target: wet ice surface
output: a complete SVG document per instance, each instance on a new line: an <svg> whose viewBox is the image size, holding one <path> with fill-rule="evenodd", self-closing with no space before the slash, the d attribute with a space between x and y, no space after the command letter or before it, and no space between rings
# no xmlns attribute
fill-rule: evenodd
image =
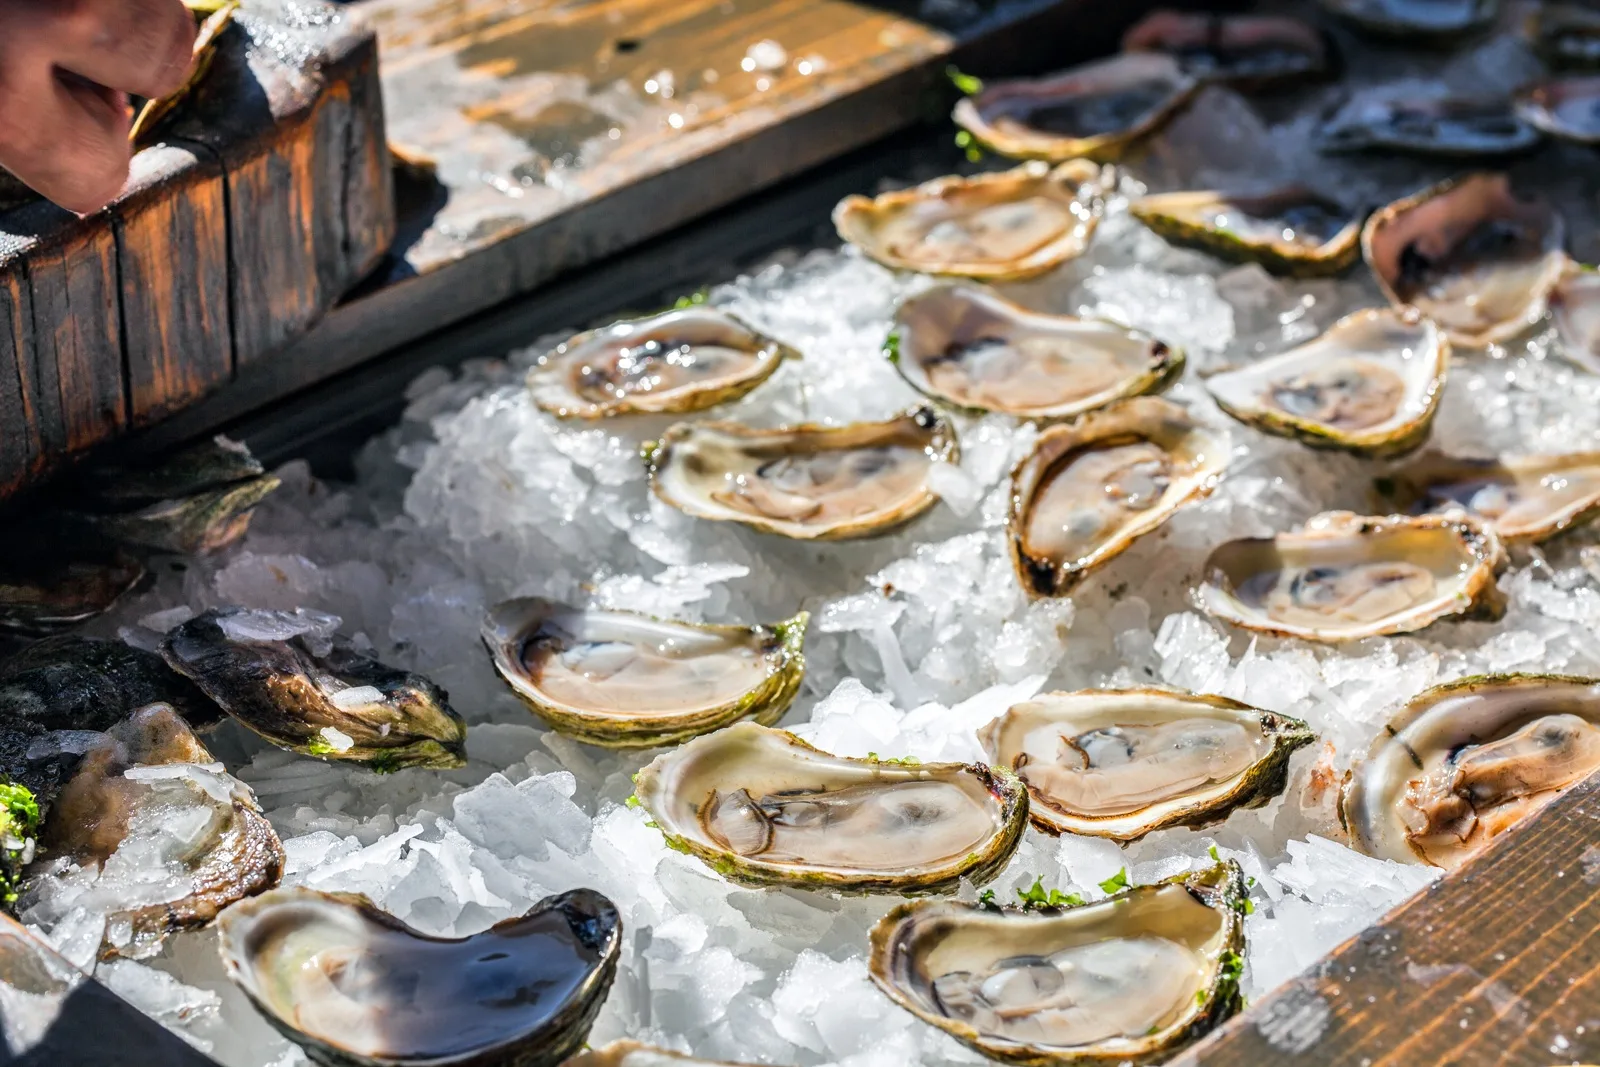
<svg viewBox="0 0 1600 1067"><path fill-rule="evenodd" d="M147 645L191 611L225 603L328 613L386 660L433 676L470 724L466 769L381 775L277 752L232 727L208 743L257 793L287 849L286 882L362 893L423 931L460 936L521 912L541 896L588 885L616 901L626 929L621 968L592 1040L629 1036L713 1057L782 1064L959 1064L979 1058L890 1003L867 983L866 931L895 901L737 888L675 851L625 801L647 754L613 755L545 732L495 678L476 633L485 606L509 595L538 595L715 622L771 621L812 610L806 686L783 723L830 752L977 759L974 730L1018 700L1045 689L1157 682L1224 694L1310 721L1324 742L1297 754L1284 798L1203 832L1163 830L1126 849L1098 839L1029 834L995 887L1002 899L1036 879L1092 899L1121 867L1138 883L1204 864L1213 844L1255 878L1245 992L1255 997L1288 978L1429 881L1429 871L1365 858L1341 846L1331 786L1397 703L1436 681L1489 670L1600 672L1600 586L1583 565L1586 530L1516 559L1502 581L1511 605L1501 623L1440 624L1421 634L1330 648L1229 633L1192 611L1186 598L1207 552L1226 538L1270 534L1331 506L1362 509L1378 465L1263 436L1221 417L1200 386L1200 373L1283 350L1378 297L1362 267L1340 281L1288 282L1168 246L1130 220L1117 200L1089 255L1046 278L1004 290L1032 308L1121 318L1189 349L1191 369L1170 395L1233 436L1234 464L1220 488L1092 577L1071 599L1027 603L1003 553L1004 477L1035 432L1004 417L958 418L964 458L940 483L945 503L903 531L879 540L808 546L683 517L650 498L636 448L668 425L664 418L565 425L535 410L519 380L548 337L520 353L418 378L404 422L364 450L356 485L325 486L291 463L242 544L211 560L162 568L157 585L93 627ZM893 275L846 249L782 259L710 295L807 356L717 416L761 425L885 418L918 399L878 353L896 299L926 282ZM1543 326L1507 347L1457 354L1432 444L1459 453L1600 448L1600 381L1569 365ZM303 1062L222 977L211 934L180 935L157 960L100 965L98 974L124 996L237 1067ZM1192 148L1249 139L1237 98L1215 93L1155 147L1143 168L1166 184L1179 163L1214 181ZM64 917L48 932L74 960L92 959L96 915ZM1314 1041L1321 1025L1299 1014L1281 1021L1286 1045ZM1365 162L1343 161L1321 177L1375 188ZM1470 61L1498 70L1496 53Z"/></svg>

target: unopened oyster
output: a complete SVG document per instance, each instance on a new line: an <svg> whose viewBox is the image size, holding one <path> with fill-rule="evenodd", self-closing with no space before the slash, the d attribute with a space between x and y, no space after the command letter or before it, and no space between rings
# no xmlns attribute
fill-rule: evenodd
<svg viewBox="0 0 1600 1067"><path fill-rule="evenodd" d="M171 630L161 648L164 658L239 722L281 748L327 759L358 762L382 771L411 767L453 768L464 764L465 724L448 703L445 692L423 676L387 666L355 649L348 640L331 633L338 620L304 611L294 613L228 608L209 611Z"/></svg>
<svg viewBox="0 0 1600 1067"><path fill-rule="evenodd" d="M1175 826L1197 828L1225 819L1234 809L1259 807L1284 790L1290 753L1316 739L1304 722L1225 698L1160 688L1046 693L1014 706L977 732L992 765L1012 769L1028 788L1030 819L1040 829L1133 841L1157 829Z"/></svg>
<svg viewBox="0 0 1600 1067"><path fill-rule="evenodd" d="M1480 173L1440 183L1379 210L1363 228L1363 254L1386 295L1396 306L1413 307L1438 324L1455 344L1476 347L1510 339L1544 315L1549 294L1566 268L1563 219L1542 199L1518 199L1504 174Z"/></svg>
<svg viewBox="0 0 1600 1067"><path fill-rule="evenodd" d="M1573 362L1591 373L1600 374L1600 271L1591 266L1572 264L1551 292L1548 301L1551 317L1561 344L1561 351Z"/></svg>
<svg viewBox="0 0 1600 1067"><path fill-rule="evenodd" d="M1104 162L1118 159L1134 141L1152 132L1188 103L1201 83L1184 72L1174 57L1154 52L1130 52L1099 60L1045 78L997 82L958 102L951 117L983 145L1006 157L1055 161L1090 159Z"/></svg>
<svg viewBox="0 0 1600 1067"><path fill-rule="evenodd" d="M110 917L107 937L123 923L131 929L125 940L107 941L103 953L139 958L155 953L168 933L204 925L231 903L277 885L284 863L283 848L249 788L225 771L170 705L154 704L136 711L86 752L51 807L41 833L42 855L50 860L67 859L81 866L101 866L136 840L140 865L164 865L167 878L148 885L144 899L121 897Z"/></svg>
<svg viewBox="0 0 1600 1067"><path fill-rule="evenodd" d="M839 202L832 215L839 236L885 266L896 269L997 281L1019 280L1042 274L1086 252L1104 209L1104 196L1116 184L1112 173L1084 160L1073 160L1053 168L1037 161L1007 171L939 178L911 188L868 197L853 194Z"/></svg>
<svg viewBox="0 0 1600 1067"><path fill-rule="evenodd" d="M1183 407L1159 398L1139 396L1042 432L1031 452L1012 471L1008 538L1011 556L1022 587L1031 596L1065 595L1088 574L1161 525L1184 504L1211 493L1228 461L1227 440L1195 422Z"/></svg>
<svg viewBox="0 0 1600 1067"><path fill-rule="evenodd" d="M193 727L206 729L222 719L222 711L187 678L171 669L158 654L117 641L73 635L52 636L32 643L0 663L0 721L30 720L46 730L80 730L103 731L141 707L156 703L169 704Z"/></svg>
<svg viewBox="0 0 1600 1067"><path fill-rule="evenodd" d="M1003 868L1020 840L1027 818L1027 796L1020 782L1008 771L966 764L847 758L826 753L787 732L742 722L691 741L654 759L635 779L636 795L673 847L692 854L725 877L749 886L778 885L868 893L933 893L953 891L961 881L987 882Z"/></svg>
<svg viewBox="0 0 1600 1067"><path fill-rule="evenodd" d="M1216 190L1151 194L1131 202L1129 210L1139 221L1170 242L1196 247L1233 261L1256 262L1274 273L1301 276L1333 274L1347 269L1358 257L1362 215L1304 187L1293 186L1256 193L1230 193Z"/></svg>
<svg viewBox="0 0 1600 1067"><path fill-rule="evenodd" d="M1325 8L1363 30L1377 36L1405 39L1450 39L1485 29L1495 21L1500 11L1500 0L1320 0Z"/></svg>
<svg viewBox="0 0 1600 1067"><path fill-rule="evenodd" d="M685 1065L692 1067L743 1067L743 1065L698 1058L628 1040L613 1042L601 1048L584 1051L566 1061L564 1067L678 1067Z"/></svg>
<svg viewBox="0 0 1600 1067"><path fill-rule="evenodd" d="M139 561L119 550L58 543L49 531L14 531L0 543L0 629L32 635L48 634L72 627L104 613L143 579L147 571Z"/></svg>
<svg viewBox="0 0 1600 1067"><path fill-rule="evenodd" d="M1538 53L1550 66L1560 68L1591 69L1600 68L1600 11L1583 3L1544 2L1538 5L1528 17L1528 32Z"/></svg>
<svg viewBox="0 0 1600 1067"><path fill-rule="evenodd" d="M1239 626L1276 635L1330 643L1419 630L1446 616L1497 618L1504 605L1494 578L1506 562L1505 550L1490 528L1474 520L1460 516L1367 517L1332 511L1310 519L1301 530L1272 537L1231 541L1217 548L1204 564L1205 582L1196 592L1196 603L1210 615Z"/></svg>
<svg viewBox="0 0 1600 1067"><path fill-rule="evenodd" d="M521 917L504 920L476 935L455 939L424 935L355 894L331 894L298 887L274 890L229 908L218 921L219 951L228 974L269 1022L324 1067L553 1067L582 1046L614 978L621 941L621 922L614 904L593 890L579 889L543 899Z"/></svg>
<svg viewBox="0 0 1600 1067"><path fill-rule="evenodd" d="M657 619L631 612L601 609L580 610L540 599L525 598L505 602L492 609L481 633L498 673L524 703L553 728L589 743L613 748L642 748L676 743L747 717L765 725L776 722L788 708L800 686L804 671L803 641L808 617L805 613L773 626L718 626Z"/></svg>
<svg viewBox="0 0 1600 1067"><path fill-rule="evenodd" d="M153 134L165 118L175 111L201 84L216 54L219 38L230 24L240 5L239 0L225 0L225 2L187 4L198 23L189 72L181 86L165 97L147 100L136 115L131 125L129 139L135 152L153 142Z"/></svg>
<svg viewBox="0 0 1600 1067"><path fill-rule="evenodd" d="M1600 767L1600 679L1534 674L1504 674L1468 678L1429 688L1407 703L1376 738L1365 760L1355 767L1342 790L1341 814L1355 849L1381 858L1453 869L1506 830Z"/></svg>
<svg viewBox="0 0 1600 1067"><path fill-rule="evenodd" d="M1515 103L1517 112L1525 122L1555 137L1583 144L1600 144L1600 76L1550 80L1527 86L1517 92Z"/></svg>
<svg viewBox="0 0 1600 1067"><path fill-rule="evenodd" d="M1062 909L1025 910L941 901L901 903L873 927L868 971L874 983L900 1006L989 1057L1029 1067L1062 1064L1120 1067L1161 1062L1239 1010L1246 894L1242 872L1232 861L1158 883L1135 887L1099 901Z"/></svg>
<svg viewBox="0 0 1600 1067"><path fill-rule="evenodd" d="M739 522L763 532L801 540L835 540L874 536L901 526L925 512L937 499L927 484L933 464L957 462L960 454L950 421L931 407L920 407L886 421L834 426L807 424L768 431L727 422L679 423L645 451L653 491L665 502L696 518Z"/></svg>
<svg viewBox="0 0 1600 1067"><path fill-rule="evenodd" d="M1228 15L1160 9L1152 13L1128 30L1121 41L1124 52L1162 52L1176 57L1185 72L1207 82L1221 83L1243 91L1258 91L1314 78L1328 73L1334 65L1331 43L1322 32L1300 19L1267 15Z"/></svg>
<svg viewBox="0 0 1600 1067"><path fill-rule="evenodd" d="M1396 152L1459 159L1505 156L1533 150L1541 140L1539 131L1521 119L1506 98L1440 97L1419 99L1392 98L1367 100L1342 111L1322 126L1315 137L1319 151L1331 153L1354 152Z"/></svg>
<svg viewBox="0 0 1600 1067"><path fill-rule="evenodd" d="M1542 456L1508 456L1495 459L1465 459L1430 453L1376 481L1376 489L1389 503L1404 510L1449 513L1463 511L1487 523L1504 543L1539 543L1600 515L1600 452Z"/></svg>
<svg viewBox="0 0 1600 1067"><path fill-rule="evenodd" d="M922 394L963 409L1001 412L1023 418L1054 419L1071 417L1126 397L1164 391L1183 373L1184 353L1143 332L1110 322L1034 312L1006 300L988 289L966 284L938 285L905 299L898 308L888 351L899 373Z"/></svg>
<svg viewBox="0 0 1600 1067"><path fill-rule="evenodd" d="M1315 340L1255 364L1211 377L1205 384L1220 407L1231 416L1268 433L1294 438L1314 447L1343 450L1367 456L1386 457L1411 452L1426 440L1441 398L1449 359L1449 344L1432 321L1386 309L1371 309L1346 316Z"/></svg>
<svg viewBox="0 0 1600 1067"><path fill-rule="evenodd" d="M542 356L529 373L528 382L536 405L558 416L591 419L625 414L692 412L737 399L768 379L786 358L799 358L799 353L716 308L685 307L579 334Z"/></svg>

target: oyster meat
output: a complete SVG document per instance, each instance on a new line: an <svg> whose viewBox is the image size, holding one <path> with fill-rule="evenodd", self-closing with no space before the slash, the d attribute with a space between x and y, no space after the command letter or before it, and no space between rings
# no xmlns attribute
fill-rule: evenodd
<svg viewBox="0 0 1600 1067"><path fill-rule="evenodd" d="M1326 153L1361 152L1405 153L1459 159L1504 156L1533 150L1540 141L1540 131L1522 120L1506 98L1440 97L1419 99L1396 98L1363 100L1333 116L1316 134L1317 148Z"/></svg>
<svg viewBox="0 0 1600 1067"><path fill-rule="evenodd" d="M1064 596L1087 575L1160 526L1183 505L1211 493L1229 459L1226 440L1195 422L1183 407L1159 398L1139 396L1042 432L1033 449L1012 472L1008 538L1011 556L1022 587L1031 596Z"/></svg>
<svg viewBox="0 0 1600 1067"><path fill-rule="evenodd" d="M1205 386L1226 413L1267 433L1297 439L1313 447L1342 450L1379 458L1413 451L1427 439L1442 394L1451 348L1432 321L1386 309L1371 309L1346 316L1313 341L1241 369L1212 376Z"/></svg>
<svg viewBox="0 0 1600 1067"><path fill-rule="evenodd" d="M1231 15L1158 9L1131 28L1121 40L1124 52L1162 52L1175 56L1186 73L1205 81L1225 84L1244 91L1257 91L1315 78L1328 73L1334 65L1331 45L1323 33L1300 19L1279 16Z"/></svg>
<svg viewBox="0 0 1600 1067"><path fill-rule="evenodd" d="M727 422L679 423L645 450L652 489L661 500L694 517L717 521L736 521L763 532L801 540L834 540L873 536L901 526L925 512L938 499L929 486L930 471L936 463L955 463L960 455L951 423L932 407L923 406L886 421L834 426L807 424L768 431Z"/></svg>
<svg viewBox="0 0 1600 1067"><path fill-rule="evenodd" d="M161 649L169 665L186 676L236 720L279 747L322 758L363 763L380 771L412 767L452 768L463 765L466 727L440 688L425 677L381 664L333 633L339 620L312 612L283 612L228 608L211 610L171 630Z"/></svg>
<svg viewBox="0 0 1600 1067"><path fill-rule="evenodd" d="M868 971L874 983L900 1006L985 1055L1029 1067L1063 1064L1121 1067L1159 1063L1236 1012L1241 1004L1238 982L1244 948L1243 912L1246 896L1242 871L1232 861L1159 883L1134 887L1102 900L1063 909L1022 910L942 901L901 903L873 927Z"/></svg>
<svg viewBox="0 0 1600 1067"><path fill-rule="evenodd" d="M1229 260L1259 263L1273 273L1301 276L1341 273L1358 258L1362 215L1304 187L1292 186L1254 193L1233 193L1213 190L1152 194L1135 199L1128 208L1135 218L1168 241L1199 248Z"/></svg>
<svg viewBox="0 0 1600 1067"><path fill-rule="evenodd" d="M1515 106L1518 114L1525 122L1555 137L1583 144L1600 144L1600 76L1549 80L1524 87L1516 93Z"/></svg>
<svg viewBox="0 0 1600 1067"><path fill-rule="evenodd" d="M1377 493L1393 505L1412 512L1466 513L1486 523L1505 543L1539 543L1600 515L1600 452L1542 456L1508 456L1495 459L1468 459L1428 453L1412 463L1376 480Z"/></svg>
<svg viewBox="0 0 1600 1067"><path fill-rule="evenodd" d="M1204 565L1205 582L1196 592L1196 603L1208 614L1238 626L1280 636L1330 642L1417 631L1446 616L1497 618L1504 608L1495 578L1506 562L1505 549L1489 527L1462 516L1365 517L1346 512L1328 512L1310 519L1301 530L1271 537L1230 541L1214 551Z"/></svg>
<svg viewBox="0 0 1600 1067"><path fill-rule="evenodd" d="M1000 412L1022 418L1051 419L1071 417L1129 396L1161 392L1180 377L1185 362L1182 351L1140 331L1109 322L1029 311L984 288L966 284L940 284L907 298L899 305L887 350L901 376L924 395L962 409Z"/></svg>
<svg viewBox="0 0 1600 1067"><path fill-rule="evenodd" d="M951 117L972 137L995 152L1008 157L1056 161L1090 159L1104 162L1117 159L1133 142L1158 128L1189 102L1201 83L1186 73L1175 58L1158 52L1128 52L1040 79L997 82L958 102Z"/></svg>
<svg viewBox="0 0 1600 1067"><path fill-rule="evenodd" d="M613 1042L601 1048L587 1050L566 1061L564 1067L684 1067L745 1067L723 1061L711 1061L627 1040Z"/></svg>
<svg viewBox="0 0 1600 1067"><path fill-rule="evenodd" d="M1083 160L1073 160L1053 168L1037 161L1006 171L940 178L911 188L868 197L853 194L839 202L832 215L839 236L881 264L894 269L999 281L1019 280L1042 274L1086 252L1104 209L1104 197L1115 185L1114 173Z"/></svg>
<svg viewBox="0 0 1600 1067"><path fill-rule="evenodd" d="M324 1067L417 1067L456 1064L478 1067L554 1067L582 1046L614 978L621 941L621 920L609 899L589 889L578 889L542 900L522 916L504 920L476 935L455 939L425 935L373 906L365 897L295 888L276 889L229 908L218 921L219 950L226 972L270 1023Z"/></svg>
<svg viewBox="0 0 1600 1067"><path fill-rule="evenodd" d="M1563 220L1543 199L1518 199L1504 174L1480 173L1444 182L1381 209L1366 222L1362 240L1364 256L1388 298L1399 307L1413 307L1437 323L1454 343L1475 348L1510 339L1544 315L1549 294L1566 270Z"/></svg>
<svg viewBox="0 0 1600 1067"><path fill-rule="evenodd" d="M1550 312L1560 343L1561 351L1573 362L1591 373L1600 374L1600 271L1593 267L1573 264L1551 291L1548 301Z"/></svg>
<svg viewBox="0 0 1600 1067"><path fill-rule="evenodd" d="M1519 821L1600 768L1600 679L1536 674L1506 674L1467 678L1430 688L1407 703L1376 738L1366 758L1354 768L1342 791L1341 812L1354 848L1380 858L1453 869Z"/></svg>
<svg viewBox="0 0 1600 1067"><path fill-rule="evenodd" d="M1160 688L1046 693L1015 706L977 732L992 765L1012 769L1028 788L1030 819L1039 829L1132 841L1158 829L1174 826L1197 828L1225 819L1236 808L1260 807L1283 791L1290 754L1316 738L1304 722L1225 698Z"/></svg>
<svg viewBox="0 0 1600 1067"><path fill-rule="evenodd" d="M499 675L534 713L555 729L589 743L617 748L642 748L676 743L747 717L768 726L778 720L794 699L804 674L803 642L808 618L806 612L771 626L718 626L657 619L631 612L594 608L581 610L537 598L507 600L492 609L481 633Z"/></svg>
<svg viewBox="0 0 1600 1067"><path fill-rule="evenodd" d="M963 879L980 884L996 876L1015 850L1028 817L1025 789L1010 772L972 764L857 759L826 754L792 734L751 723L741 723L691 741L654 759L635 779L636 795L673 847L696 856L725 877L749 886L778 885L868 893L932 893L953 891Z"/></svg>
<svg viewBox="0 0 1600 1067"><path fill-rule="evenodd" d="M727 313L711 307L690 306L576 335L542 356L529 373L528 383L537 406L560 417L596 418L637 413L676 413L697 411L742 397L770 377L784 360L800 356L792 348L762 334Z"/></svg>
<svg viewBox="0 0 1600 1067"><path fill-rule="evenodd" d="M1377 36L1403 39L1444 40L1462 36L1490 27L1499 16L1501 0L1321 0L1323 7L1364 31Z"/></svg>

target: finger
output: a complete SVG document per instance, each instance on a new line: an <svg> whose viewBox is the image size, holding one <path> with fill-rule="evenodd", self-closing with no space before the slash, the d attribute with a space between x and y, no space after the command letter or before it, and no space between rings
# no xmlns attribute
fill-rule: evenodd
<svg viewBox="0 0 1600 1067"><path fill-rule="evenodd" d="M128 138L130 122L125 94L87 83L72 75L53 76L47 73L18 82L7 78L5 112L0 117L0 164L37 192L68 210L80 213L94 212L115 198L127 181L130 156Z"/></svg>
<svg viewBox="0 0 1600 1067"><path fill-rule="evenodd" d="M179 0L77 0L72 16L59 22L59 34L54 41L54 64L94 82L135 95L153 98L164 96L181 87L192 64L192 52L196 31L194 19Z"/></svg>

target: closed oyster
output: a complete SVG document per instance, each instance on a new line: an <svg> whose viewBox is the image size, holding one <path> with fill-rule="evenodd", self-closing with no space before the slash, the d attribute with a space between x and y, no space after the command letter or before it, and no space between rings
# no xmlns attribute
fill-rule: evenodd
<svg viewBox="0 0 1600 1067"><path fill-rule="evenodd" d="M1282 86L1327 74L1334 65L1331 45L1323 33L1300 19L1276 16L1230 15L1162 9L1151 13L1129 30L1121 40L1124 52L1162 52L1176 57L1185 72L1204 81L1219 83L1247 92Z"/></svg>
<svg viewBox="0 0 1600 1067"><path fill-rule="evenodd" d="M1591 373L1600 374L1600 271L1592 266L1572 264L1551 292L1548 299L1549 309L1564 356Z"/></svg>
<svg viewBox="0 0 1600 1067"><path fill-rule="evenodd" d="M1067 424L1049 428L1040 435L1032 451L1013 469L1008 535L1011 556L1022 587L1031 596L1064 596L1089 573L1125 550L1136 539L1155 530L1187 502L1210 494L1228 461L1227 440L1196 423L1182 407L1157 397L1139 397L1121 402Z"/></svg>
<svg viewBox="0 0 1600 1067"><path fill-rule="evenodd" d="M1429 453L1410 464L1376 480L1375 488L1390 504L1404 510L1449 513L1464 512L1490 526L1503 543L1539 543L1600 515L1600 452L1542 456L1508 456L1495 459L1467 459Z"/></svg>
<svg viewBox="0 0 1600 1067"><path fill-rule="evenodd" d="M636 795L673 847L695 856L728 879L752 886L778 885L868 893L936 893L953 891L961 881L987 882L1003 868L1020 840L1028 815L1025 789L1010 772L972 764L857 759L827 754L790 733L744 722L692 741L657 757L635 777Z"/></svg>
<svg viewBox="0 0 1600 1067"><path fill-rule="evenodd" d="M1007 157L1056 161L1090 159L1104 162L1117 160L1133 142L1157 129L1188 102L1201 83L1186 73L1173 57L1155 52L1131 52L1092 62L1045 78L991 83L977 94L958 101L952 119L987 148Z"/></svg>
<svg viewBox="0 0 1600 1067"><path fill-rule="evenodd" d="M872 198L852 194L839 202L832 215L839 236L881 264L896 269L997 281L1019 280L1042 274L1086 252L1104 209L1104 196L1116 184L1113 173L1081 159L1052 168L1042 163L1025 164L1009 171L939 178L908 189L884 193Z"/></svg>
<svg viewBox="0 0 1600 1067"><path fill-rule="evenodd" d="M111 548L50 521L29 522L25 519L8 527L0 537L0 630L39 636L61 631L103 614L144 579L146 571L141 562L119 549Z"/></svg>
<svg viewBox="0 0 1600 1067"><path fill-rule="evenodd" d="M584 1051L566 1061L564 1067L675 1067L679 1065L706 1067L743 1067L743 1065L698 1058L628 1040L613 1042L601 1048Z"/></svg>
<svg viewBox="0 0 1600 1067"><path fill-rule="evenodd" d="M171 669L158 654L117 641L71 635L59 635L36 641L0 663L0 720L31 720L47 730L105 730L139 708L155 703L169 704L194 728L214 726L223 716L222 711L187 678Z"/></svg>
<svg viewBox="0 0 1600 1067"><path fill-rule="evenodd" d="M1118 1067L1159 1063L1236 1012L1241 1004L1238 982L1244 948L1243 913L1246 897L1242 871L1232 861L1162 882L1135 887L1096 902L1063 909L1022 910L942 901L905 902L890 912L872 928L869 973L874 983L900 1006L985 1055L1029 1067L1064 1064Z"/></svg>
<svg viewBox="0 0 1600 1067"><path fill-rule="evenodd" d="M546 898L520 917L504 920L480 933L459 940L425 935L372 905L365 897L296 887L271 891L228 909L218 921L219 951L228 974L266 1019L317 1063L331 1067L434 1067L553 1067L582 1046L615 976L622 927L615 906L601 894L584 888Z"/></svg>
<svg viewBox="0 0 1600 1067"><path fill-rule="evenodd" d="M1564 3L1546 2L1538 5L1528 17L1528 32L1538 53L1550 66L1559 68L1592 69L1600 68L1600 11L1581 3Z"/></svg>
<svg viewBox="0 0 1600 1067"><path fill-rule="evenodd" d="M906 524L932 506L937 498L927 484L934 463L956 463L960 453L949 421L931 407L920 407L886 421L834 426L807 424L768 431L725 422L675 424L658 442L644 448L653 491L665 502L696 518L740 522L759 531L801 540L835 540L874 536Z"/></svg>
<svg viewBox="0 0 1600 1067"><path fill-rule="evenodd" d="M1364 31L1377 36L1403 39L1446 40L1466 35L1489 27L1499 16L1500 0L1321 0L1323 7Z"/></svg>
<svg viewBox="0 0 1600 1067"><path fill-rule="evenodd" d="M146 101L132 122L129 139L135 151L154 143L153 133L164 119L198 88L209 69L215 55L219 38L230 24L240 5L238 0L228 0L221 3L187 4L200 25L193 44L191 67L183 84L165 97Z"/></svg>
<svg viewBox="0 0 1600 1067"><path fill-rule="evenodd" d="M1524 87L1515 95L1516 112L1525 122L1557 138L1584 144L1600 144L1600 76L1548 80Z"/></svg>
<svg viewBox="0 0 1600 1067"><path fill-rule="evenodd" d="M776 722L792 702L804 674L803 642L808 616L805 612L773 626L717 626L658 619L631 612L601 609L580 610L540 599L516 599L493 607L481 633L498 673L526 705L553 728L588 743L616 748L639 748L676 743L747 717L766 725Z"/></svg>
<svg viewBox="0 0 1600 1067"><path fill-rule="evenodd" d="M1319 128L1315 139L1318 150L1327 153L1359 152L1406 153L1434 157L1463 159L1505 156L1533 150L1541 140L1539 131L1522 120L1505 98L1442 97L1418 99L1397 98L1368 100L1343 110Z"/></svg>
<svg viewBox="0 0 1600 1067"><path fill-rule="evenodd" d="M1316 739L1304 722L1225 698L1160 688L1047 693L1016 705L977 732L992 765L1012 769L1028 788L1030 818L1036 827L1051 834L1072 833L1132 842L1157 829L1175 826L1197 828L1225 819L1234 809L1260 807L1284 790L1290 753Z"/></svg>
<svg viewBox="0 0 1600 1067"><path fill-rule="evenodd" d="M1449 344L1431 321L1385 309L1371 309L1346 316L1313 341L1244 368L1215 375L1205 383L1216 402L1229 415L1268 433L1297 439L1313 447L1344 450L1362 455L1381 457L1404 454L1420 446L1428 436L1442 394L1449 357Z"/></svg>
<svg viewBox="0 0 1600 1067"><path fill-rule="evenodd" d="M1438 324L1455 344L1477 347L1513 338L1545 313L1548 296L1566 268L1563 219L1544 200L1515 197L1505 174L1481 173L1443 182L1381 209L1368 220L1362 233L1363 254L1385 293L1396 306L1413 307Z"/></svg>
<svg viewBox="0 0 1600 1067"><path fill-rule="evenodd" d="M1006 300L988 289L964 284L938 285L905 299L897 310L888 352L898 371L918 392L962 409L1001 412L1022 418L1053 419L1070 417L1126 397L1164 391L1183 373L1184 353L1142 332L1110 322L1034 312Z"/></svg>
<svg viewBox="0 0 1600 1067"><path fill-rule="evenodd" d="M1332 643L1419 630L1446 616L1495 618L1504 608L1494 577L1506 562L1505 551L1491 529L1474 520L1457 516L1365 517L1346 512L1328 512L1310 519L1301 530L1272 537L1229 541L1215 550L1204 564L1205 582L1196 592L1196 602L1204 612L1235 625L1280 636Z"/></svg>
<svg viewBox="0 0 1600 1067"><path fill-rule="evenodd" d="M697 411L742 397L770 377L785 358L799 358L799 353L716 308L686 307L578 334L542 356L527 378L536 405L560 417L596 418L637 413L676 413Z"/></svg>
<svg viewBox="0 0 1600 1067"><path fill-rule="evenodd" d="M387 666L356 650L346 639L331 634L338 620L303 611L294 613L228 608L209 611L171 630L161 648L164 658L239 722L279 747L326 759L359 762L382 772L409 767L453 768L464 764L465 724L448 703L446 693L424 676Z"/></svg>
<svg viewBox="0 0 1600 1067"><path fill-rule="evenodd" d="M1353 848L1389 860L1455 868L1503 832L1600 767L1600 679L1536 674L1503 674L1472 677L1435 686L1409 701L1377 736L1366 758L1353 769L1342 790L1341 811Z"/></svg>
<svg viewBox="0 0 1600 1067"><path fill-rule="evenodd" d="M1358 258L1362 216L1304 187L1294 186L1256 193L1231 193L1212 190L1147 195L1131 202L1129 210L1139 221L1170 242L1197 247L1231 261L1256 262L1274 273L1301 276L1335 274L1346 269Z"/></svg>

